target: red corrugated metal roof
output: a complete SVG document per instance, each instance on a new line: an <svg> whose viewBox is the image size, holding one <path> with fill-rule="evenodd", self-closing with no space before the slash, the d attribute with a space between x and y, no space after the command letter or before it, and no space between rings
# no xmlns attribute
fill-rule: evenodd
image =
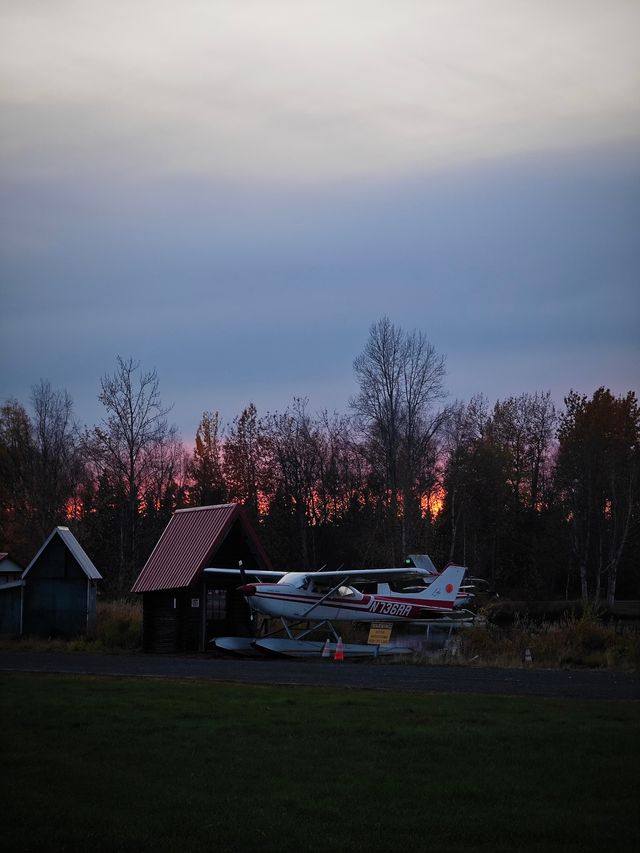
<svg viewBox="0 0 640 853"><path fill-rule="evenodd" d="M252 543L254 551L264 563L264 568L269 568L269 561L239 504L226 504L221 505L179 510L175 512L134 584L132 591L138 593L186 587L190 585L222 543L234 521L239 520Z"/></svg>

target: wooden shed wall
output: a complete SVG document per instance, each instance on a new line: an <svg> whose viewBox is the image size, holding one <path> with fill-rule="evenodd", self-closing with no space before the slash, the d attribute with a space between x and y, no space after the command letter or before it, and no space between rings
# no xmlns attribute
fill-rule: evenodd
<svg viewBox="0 0 640 853"><path fill-rule="evenodd" d="M21 622L22 594L22 586L4 584L0 586L0 635L4 635L15 636L20 634Z"/></svg>
<svg viewBox="0 0 640 853"><path fill-rule="evenodd" d="M213 638L220 636L249 634L251 630L250 612L245 599L237 590L238 578L205 580L195 586L179 590L143 593L143 649L148 652L169 653L207 651Z"/></svg>
<svg viewBox="0 0 640 853"><path fill-rule="evenodd" d="M150 652L169 653L195 651L199 649L200 617L200 609L192 606L192 597L197 597L197 593L189 589L174 590L144 593L143 598L143 650Z"/></svg>
<svg viewBox="0 0 640 853"><path fill-rule="evenodd" d="M87 633L95 628L96 612L96 582L89 579L60 538L55 537L30 568L25 578L23 613L23 633L51 636L71 636Z"/></svg>
<svg viewBox="0 0 640 853"><path fill-rule="evenodd" d="M236 590L240 583L236 575L228 578L213 577L200 573L189 587L177 589L143 592L143 649L148 652L171 653L210 650L210 640L217 636L246 635L251 631L250 612L244 596ZM237 568L241 559L246 569L259 568L255 556L239 521L235 521L224 540L206 564L221 568ZM213 595L212 590L224 591L224 597ZM220 601L224 598L223 613ZM212 598L217 598L215 607Z"/></svg>

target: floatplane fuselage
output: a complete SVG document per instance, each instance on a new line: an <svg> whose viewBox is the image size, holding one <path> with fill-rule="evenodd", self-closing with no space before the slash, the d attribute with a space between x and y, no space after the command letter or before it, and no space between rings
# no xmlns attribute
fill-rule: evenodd
<svg viewBox="0 0 640 853"><path fill-rule="evenodd" d="M460 588L467 569L452 564L439 574L416 568L325 571L313 572L255 572L256 581L247 583L245 570L240 570L244 582L238 589L245 597L251 610L264 616L280 620L288 638L282 640L272 636L275 632L260 638L216 638L215 643L218 648L239 652L254 648L286 654L306 654L319 652L323 644L309 640L312 635L326 629L339 641L333 622L417 622L450 617L459 618L463 615L459 607L468 600L468 593ZM405 647L387 646L382 650L367 645L350 644L349 654L405 653L411 650ZM205 573L226 574L235 570L208 568Z"/></svg>
<svg viewBox="0 0 640 853"><path fill-rule="evenodd" d="M376 593L363 592L348 583L350 579L357 579L355 573L350 578L345 572L339 583L326 590L331 573L287 573L276 583L255 582L242 585L239 589L246 597L251 607L266 616L290 619L303 619L365 622L380 621L397 622L416 621L452 612L466 570L462 567L450 566L422 589L392 591L388 583L376 583Z"/></svg>

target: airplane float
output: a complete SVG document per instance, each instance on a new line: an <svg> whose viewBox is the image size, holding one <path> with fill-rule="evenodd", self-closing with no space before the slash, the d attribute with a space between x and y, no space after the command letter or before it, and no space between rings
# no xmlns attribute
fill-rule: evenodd
<svg viewBox="0 0 640 853"><path fill-rule="evenodd" d="M427 556L428 565L398 568L299 572L246 571L242 569L206 568L206 574L238 574L242 583L239 589L245 597L252 612L279 619L287 635L287 639L268 636L260 638L222 637L214 641L217 648L243 653L256 649L290 655L307 655L334 649L340 641L332 622L424 622L435 619L462 620L472 615L461 608L472 596L471 585L462 586L466 568L452 564L439 574ZM413 651L410 647L394 645L375 646L360 644L349 644L344 647L348 655L397 654ZM308 639L323 628L334 637L334 644ZM313 624L293 633L300 622ZM247 582L248 577L256 579Z"/></svg>

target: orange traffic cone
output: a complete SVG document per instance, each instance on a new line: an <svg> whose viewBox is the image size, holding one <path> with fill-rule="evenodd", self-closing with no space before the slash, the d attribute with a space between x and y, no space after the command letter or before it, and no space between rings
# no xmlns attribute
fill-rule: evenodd
<svg viewBox="0 0 640 853"><path fill-rule="evenodd" d="M343 642L341 637L339 637L336 646L335 654L334 659L336 661L344 661L344 649Z"/></svg>
<svg viewBox="0 0 640 853"><path fill-rule="evenodd" d="M330 652L329 639L327 639L323 647L321 655L324 659L330 657Z"/></svg>

